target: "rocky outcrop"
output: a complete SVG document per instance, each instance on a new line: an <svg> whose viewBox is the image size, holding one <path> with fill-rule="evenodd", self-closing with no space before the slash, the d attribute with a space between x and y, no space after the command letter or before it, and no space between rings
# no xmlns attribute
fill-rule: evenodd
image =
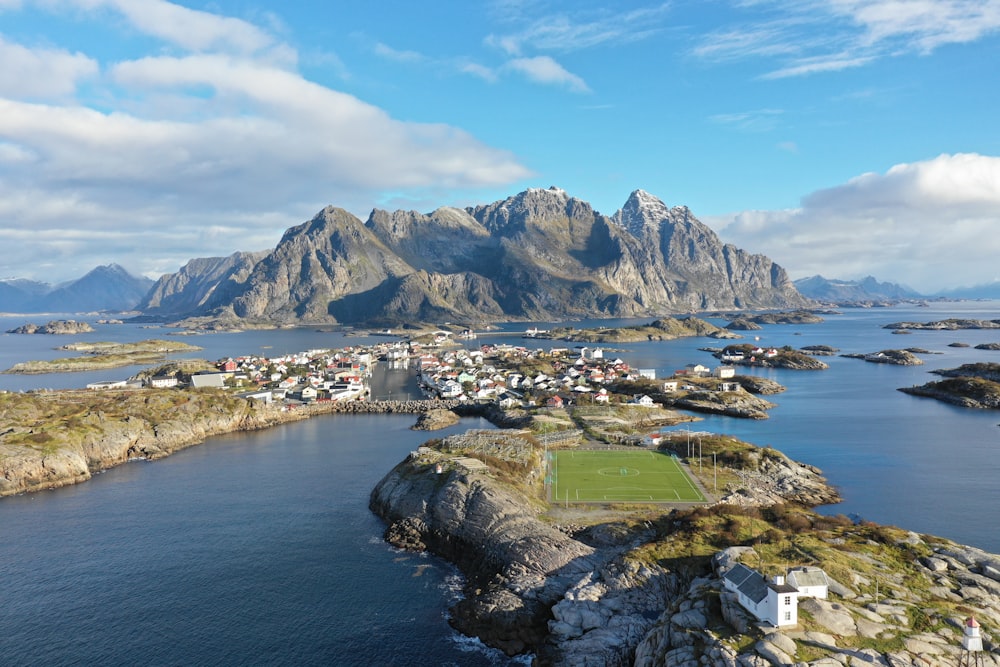
<svg viewBox="0 0 1000 667"><path fill-rule="evenodd" d="M556 320L577 317L631 317L717 309L805 307L811 303L796 292L785 271L765 256L750 254L723 242L685 208L669 208L646 192L635 191L621 210L611 217L601 215L586 203L556 188L528 190L493 204L464 209L442 208L430 213L373 211L365 223L342 209L329 206L308 222L288 230L275 248L257 261L194 260L178 274L162 277L142 307L147 314L186 315L193 322L217 321L246 323L452 321L491 319Z"/></svg>
<svg viewBox="0 0 1000 667"><path fill-rule="evenodd" d="M459 422L460 419L458 415L452 411L441 409L434 409L422 412L412 429L417 430L437 430L449 427Z"/></svg>
<svg viewBox="0 0 1000 667"><path fill-rule="evenodd" d="M37 325L33 323L29 323L7 331L7 333L16 334L48 334L63 335L85 333L94 331L90 324L86 322L73 320L53 320L44 325Z"/></svg>
<svg viewBox="0 0 1000 667"><path fill-rule="evenodd" d="M457 628L513 655L538 648L546 639L551 606L572 586L601 565L595 549L538 520L537 513L520 494L493 480L479 461L445 456L423 447L383 478L371 493L371 508L388 523L387 540L403 548L426 548L457 563L469 578L466 597L453 612L452 621Z"/></svg>
<svg viewBox="0 0 1000 667"><path fill-rule="evenodd" d="M934 398L941 401L963 407L982 409L1000 409L1000 383L976 377L955 377L918 386L898 388L901 392L913 395Z"/></svg>
<svg viewBox="0 0 1000 667"><path fill-rule="evenodd" d="M745 391L727 392L695 390L686 392L679 396L670 393L656 394L656 400L666 406L704 413L725 415L739 418L760 419L768 419L767 411L776 405Z"/></svg>
<svg viewBox="0 0 1000 667"><path fill-rule="evenodd" d="M842 354L841 356L848 358L862 359L866 362L893 365L902 365L907 366L922 365L924 362L912 352L908 350L882 350L882 351L870 353L858 353Z"/></svg>

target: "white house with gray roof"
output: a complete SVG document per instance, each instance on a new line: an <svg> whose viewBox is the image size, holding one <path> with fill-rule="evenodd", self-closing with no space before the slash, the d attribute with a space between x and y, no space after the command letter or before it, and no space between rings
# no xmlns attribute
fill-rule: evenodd
<svg viewBox="0 0 1000 667"><path fill-rule="evenodd" d="M799 591L799 597L810 597L824 599L828 598L829 580L824 570L818 567L810 566L801 566L788 569L787 582Z"/></svg>
<svg viewBox="0 0 1000 667"><path fill-rule="evenodd" d="M742 564L736 564L722 575L723 583L726 589L736 594L739 603L759 620L777 627L797 625L797 604L799 593L798 589L786 583L780 575L770 582L760 573Z"/></svg>

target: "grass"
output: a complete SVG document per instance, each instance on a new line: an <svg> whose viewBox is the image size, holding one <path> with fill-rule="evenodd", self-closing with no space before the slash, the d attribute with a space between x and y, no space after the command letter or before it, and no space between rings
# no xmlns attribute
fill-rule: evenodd
<svg viewBox="0 0 1000 667"><path fill-rule="evenodd" d="M551 451L552 501L617 503L630 502L705 502L704 496L672 456L659 452L645 451L597 450Z"/></svg>

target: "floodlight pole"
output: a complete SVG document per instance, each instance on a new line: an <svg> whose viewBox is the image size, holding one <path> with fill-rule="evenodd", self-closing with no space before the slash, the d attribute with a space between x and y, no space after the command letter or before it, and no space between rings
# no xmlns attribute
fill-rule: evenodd
<svg viewBox="0 0 1000 667"><path fill-rule="evenodd" d="M714 492L717 496L717 469L716 452L713 452L713 478Z"/></svg>

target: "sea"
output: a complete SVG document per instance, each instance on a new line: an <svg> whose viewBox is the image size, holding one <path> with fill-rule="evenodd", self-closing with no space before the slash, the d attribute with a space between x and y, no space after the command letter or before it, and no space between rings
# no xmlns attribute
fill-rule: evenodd
<svg viewBox="0 0 1000 667"><path fill-rule="evenodd" d="M531 656L507 657L455 632L448 624L448 609L460 596L462 577L451 565L430 555L399 552L382 541L384 524L367 509L370 491L380 478L428 437L411 429L412 415L329 415L258 432L224 435L157 461L136 461L104 472L77 486L0 499L0 665L409 665L500 666L528 664ZM824 371L752 370L784 385L788 391L767 398L777 405L763 421L700 415L698 421L675 427L696 441L701 432L723 433L781 450L795 460L817 466L845 499L820 511L890 524L1000 553L1000 412L961 408L897 391L940 378L929 371L975 362L1000 361L1000 351L974 349L980 343L1000 343L1000 330L917 331L901 336L884 328L887 323L955 318L1000 319L1000 301L964 301L836 310L818 324L770 325L744 334L744 341L769 346L829 345L846 354L905 348L921 349L922 366L887 366L839 356L821 358L831 367ZM97 316L1 316L0 330L67 317L93 322L96 332L66 337L0 334L0 370L20 361L73 356L55 348L67 342L175 338L203 348L180 356L214 360L249 354L272 355L385 341L385 337L314 328L195 334L137 324L97 324ZM695 338L602 347L604 354L665 377L691 363L716 364L705 348L723 346L725 341ZM74 389L99 380L125 379L140 368L26 376L0 374L0 390ZM496 341L541 348L574 344L521 337L526 328L613 326L649 320L507 323L484 332L467 346ZM412 369L379 365L373 378L373 395L386 398L418 398ZM444 433L491 426L479 419L466 419Z"/></svg>

